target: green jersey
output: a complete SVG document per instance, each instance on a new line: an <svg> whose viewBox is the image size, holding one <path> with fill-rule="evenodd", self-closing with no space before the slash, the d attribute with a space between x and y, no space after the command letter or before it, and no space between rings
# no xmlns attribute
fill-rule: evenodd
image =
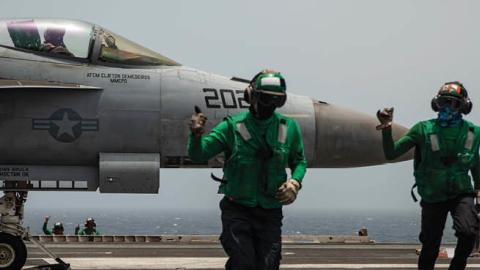
<svg viewBox="0 0 480 270"><path fill-rule="evenodd" d="M242 112L232 117L228 117L214 128L211 133L197 140L191 134L188 145L188 152L191 159L195 161L205 161L224 151L225 156L224 173L225 182L220 185L219 192L224 194L237 203L251 207L260 206L264 208L278 208L282 206L275 197L277 190L287 179L286 167L291 168L291 178L301 183L306 171L307 163L305 159L302 138L298 124L293 120L275 112L268 120L258 120L249 112Z"/></svg>
<svg viewBox="0 0 480 270"><path fill-rule="evenodd" d="M393 142L391 129L384 129L382 132L384 153L387 159L391 160L396 158L403 154L413 147L415 147L414 161L414 174L419 193L424 201L431 202L442 202L456 197L462 194L466 194L473 193L474 189L480 189L480 168L479 157L480 129L468 121L462 121L461 125L457 127L440 127L437 123L436 119L416 123L407 133L395 142ZM469 170L473 178L474 186L473 188L470 177L468 174Z"/></svg>

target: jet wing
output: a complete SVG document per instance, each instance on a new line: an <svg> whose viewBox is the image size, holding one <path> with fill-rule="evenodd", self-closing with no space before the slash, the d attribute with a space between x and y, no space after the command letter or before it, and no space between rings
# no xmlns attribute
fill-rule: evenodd
<svg viewBox="0 0 480 270"><path fill-rule="evenodd" d="M0 91L3 90L81 90L85 91L86 90L102 90L102 88L97 87L78 84L68 83L64 83L44 81L18 80L0 79Z"/></svg>

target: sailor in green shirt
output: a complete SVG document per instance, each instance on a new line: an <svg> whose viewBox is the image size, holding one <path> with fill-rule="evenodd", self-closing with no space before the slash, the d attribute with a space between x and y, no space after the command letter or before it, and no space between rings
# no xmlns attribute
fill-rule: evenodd
<svg viewBox="0 0 480 270"><path fill-rule="evenodd" d="M269 70L264 70L255 76L245 91L245 99L250 105L249 111L230 116L216 126L209 135L201 136L204 132L203 128L206 118L196 108L196 113L192 116L191 133L188 144L188 154L193 161L205 161L222 152L225 154L224 175L218 191L226 196L220 202L222 225L221 243L229 258L226 264L226 270L245 270L249 269L270 270L279 269L281 257L281 247L282 205L293 203L296 198L306 171L306 161L304 155L302 139L298 124L294 120L275 112L276 108L283 106L286 100L286 85L281 73ZM291 169L291 177L287 176L286 167Z"/></svg>
<svg viewBox="0 0 480 270"><path fill-rule="evenodd" d="M43 224L43 228L42 229L45 235L63 235L64 231L63 224L60 222L56 222L51 230L48 229L48 222L50 218L49 216L46 216Z"/></svg>
<svg viewBox="0 0 480 270"><path fill-rule="evenodd" d="M96 224L93 218L90 217L89 219L88 217L84 225L85 228L81 230L79 225L76 226L75 231L75 235L89 236L96 235L100 235L100 233L96 228Z"/></svg>
<svg viewBox="0 0 480 270"><path fill-rule="evenodd" d="M382 130L384 152L387 159L391 160L397 158L415 146L414 163L415 184L422 199L420 204L422 208L421 231L419 238L422 244L422 248L418 263L418 269L427 270L434 269L435 262L438 255L444 228L448 213L450 212L458 240L455 255L450 264L449 270L465 269L468 257L472 251L478 232L479 222L475 209L474 197L478 195L480 187L480 167L479 158L480 128L461 117L471 112L472 106L466 88L459 82L450 82L443 85L431 102L432 109L438 113L438 118L419 122L397 141L393 142L391 125L393 117L393 108L378 111L377 115L381 123L377 128Z"/></svg>

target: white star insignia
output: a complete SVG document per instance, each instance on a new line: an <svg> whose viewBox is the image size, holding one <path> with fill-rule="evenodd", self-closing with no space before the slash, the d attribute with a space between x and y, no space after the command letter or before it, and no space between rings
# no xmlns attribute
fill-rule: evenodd
<svg viewBox="0 0 480 270"><path fill-rule="evenodd" d="M75 136L73 132L73 127L79 123L81 122L77 120L70 120L68 117L68 113L66 112L64 112L62 120L52 120L52 121L59 129L57 134L57 138L58 138L64 134L67 134L72 137L76 137Z"/></svg>

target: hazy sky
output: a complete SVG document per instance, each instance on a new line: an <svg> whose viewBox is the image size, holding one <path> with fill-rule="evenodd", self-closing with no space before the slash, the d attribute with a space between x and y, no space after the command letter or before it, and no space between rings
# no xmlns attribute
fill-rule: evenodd
<svg viewBox="0 0 480 270"><path fill-rule="evenodd" d="M409 127L417 121L435 116L430 107L430 100L444 81L461 80L468 90L474 105L473 111L467 118L475 122L480 122L479 98L480 78L477 74L480 69L479 1L440 0L422 1L413 0L391 1L344 1L340 0L324 1L224 1L182 1L178 0L166 1L48 1L1 0L0 5L0 17L47 17L80 19L98 24L163 54L187 66L228 76L232 75L249 78L262 68L268 67L280 70L286 77L289 91L371 114L381 107L395 106L395 121ZM303 208L353 208L367 211L374 208L391 209L414 209L419 207L413 203L409 192L413 181L411 161L400 164L354 169L323 169L309 170L298 200L287 211ZM161 189L159 195L102 195L95 193L31 193L27 207L52 207L53 202L64 208L85 207L108 208L118 206L134 209L145 208L217 208L219 197L215 183L209 179L210 170L161 170Z"/></svg>

